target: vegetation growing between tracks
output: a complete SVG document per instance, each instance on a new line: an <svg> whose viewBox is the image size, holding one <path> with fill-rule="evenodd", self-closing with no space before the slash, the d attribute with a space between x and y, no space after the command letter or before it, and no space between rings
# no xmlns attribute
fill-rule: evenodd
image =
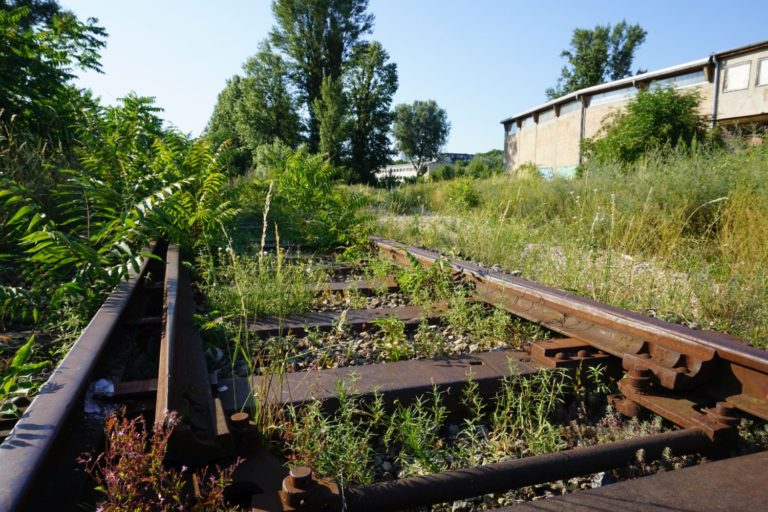
<svg viewBox="0 0 768 512"><path fill-rule="evenodd" d="M652 153L631 166L616 164L586 164L580 178L547 180L529 170L483 180L460 180L402 186L386 193L372 192L385 214L380 217L375 231L385 236L518 271L526 278L612 304L696 327L713 328L737 335L755 346L765 347L768 336L768 195L768 144L727 150L702 148Z"/></svg>

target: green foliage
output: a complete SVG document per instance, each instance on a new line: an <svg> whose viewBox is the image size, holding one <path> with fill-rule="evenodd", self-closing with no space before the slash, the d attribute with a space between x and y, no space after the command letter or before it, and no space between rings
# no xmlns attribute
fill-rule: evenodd
<svg viewBox="0 0 768 512"><path fill-rule="evenodd" d="M409 296L414 303L427 307L438 301L447 301L454 295L454 284L451 277L450 268L442 258L429 267L422 266L417 259L408 253L411 266L399 275L396 279L402 291Z"/></svg>
<svg viewBox="0 0 768 512"><path fill-rule="evenodd" d="M309 149L313 152L318 151L320 140L319 122L312 107L316 99L320 98L323 79L327 77L333 80L341 79L345 63L361 37L371 31L373 24L373 16L367 12L368 0L273 0L272 9L276 24L270 35L270 42L286 56L294 83L299 92L300 102L309 112Z"/></svg>
<svg viewBox="0 0 768 512"><path fill-rule="evenodd" d="M78 148L83 170L61 170L62 183L48 194L50 206L40 203L23 185L7 179L0 180L0 203L9 214L1 226L4 236L0 258L3 267L15 269L14 281L2 287L4 296L20 295L28 299L28 306L21 310L3 307L6 318L25 319L30 310L37 310L48 323L56 319L48 315L71 310L67 305L73 305L82 319L87 318L108 290L139 265L142 249L152 237L167 236L187 251L210 242L221 223L234 214L234 209L223 197L225 175L221 172L226 161L220 148L214 148L204 139L191 143L176 133L162 133L152 100L128 96L119 106L103 109L83 131L83 145ZM25 293L12 292L20 287Z"/></svg>
<svg viewBox="0 0 768 512"><path fill-rule="evenodd" d="M446 464L442 455L443 441L440 432L449 412L442 403L442 396L435 386L430 398L417 397L415 403L406 407L398 404L386 431L383 437L383 442L386 447L397 452L397 461L405 469L400 473L402 477L435 473L446 469Z"/></svg>
<svg viewBox="0 0 768 512"><path fill-rule="evenodd" d="M496 397L496 405L491 415L491 420L494 442L503 447L509 448L522 442L526 452L535 455L557 451L565 446L551 420L558 406L564 402L566 373L552 373L543 370L532 376L521 376L514 366L510 363L510 375L502 380L501 389Z"/></svg>
<svg viewBox="0 0 768 512"><path fill-rule="evenodd" d="M393 129L393 134L397 142L399 150L406 156L416 168L419 176L425 173L427 169L422 166L426 161L436 158L447 139L450 129L446 111L440 108L434 100L423 101L417 100L412 105L402 104L396 106Z"/></svg>
<svg viewBox="0 0 768 512"><path fill-rule="evenodd" d="M397 67L395 63L388 62L389 56L380 43L375 41L357 45L352 52L349 69L346 76L350 111L352 118L350 142L350 157L348 166L352 169L355 181L371 184L375 182L375 171L386 164L393 153L389 137L390 126L393 119L391 108L392 99L398 87Z"/></svg>
<svg viewBox="0 0 768 512"><path fill-rule="evenodd" d="M301 124L298 112L298 105L294 96L287 66L280 55L272 51L268 44L264 43L257 54L249 58L243 66L244 76L236 75L229 80L220 94L212 116L206 131L217 144L231 139L235 146L243 153L236 163L242 170L251 165L251 159L256 159L257 147L279 141L291 147L297 147L300 138Z"/></svg>
<svg viewBox="0 0 768 512"><path fill-rule="evenodd" d="M291 314L303 313L312 307L316 293L313 287L324 279L324 274L310 266L284 261L281 255L276 256L264 255L257 258L244 255L237 255L230 246L224 254L219 254L217 258L206 256L201 263L203 286L207 303L215 314L228 319L242 317L249 319L271 316L284 317Z"/></svg>
<svg viewBox="0 0 768 512"><path fill-rule="evenodd" d="M624 163L631 163L654 150L666 148L673 148L679 145L688 146L704 140L705 132L704 118L698 113L700 95L696 92L682 92L670 87L664 89L640 90L636 98L632 99L626 106L626 112L617 112L606 120L600 134L594 139L587 139L583 145L589 158L605 162L616 161Z"/></svg>
<svg viewBox="0 0 768 512"><path fill-rule="evenodd" d="M31 362L35 337L33 334L25 344L18 348L9 366L3 370L0 376L0 405L4 402L7 397L16 394L27 394L36 387L33 383L20 383L19 378L33 374L50 365L49 361ZM5 403L2 409L5 412L18 412L11 403L7 408Z"/></svg>
<svg viewBox="0 0 768 512"><path fill-rule="evenodd" d="M574 29L570 44L572 48L562 51L561 56L568 59L568 65L563 68L555 88L547 88L546 93L548 99L554 99L580 89L623 78L632 74L631 68L635 51L645 40L647 33L639 24L629 25L623 20L613 27L609 24L596 26L592 30L579 28Z"/></svg>
<svg viewBox="0 0 768 512"><path fill-rule="evenodd" d="M70 12L61 8L56 2L32 2L11 0L0 5L0 84L0 122L6 123L15 118L18 130L41 136L52 143L71 145L73 141L71 125L80 119L79 108L84 98L79 91L70 85L73 68L99 70L99 51L104 45L105 30L96 25L96 20L90 19L83 23Z"/></svg>
<svg viewBox="0 0 768 512"><path fill-rule="evenodd" d="M468 176L474 178L488 178L492 176L503 172L503 152L500 150L492 150L485 153L479 153L474 156L464 169L464 173Z"/></svg>
<svg viewBox="0 0 768 512"><path fill-rule="evenodd" d="M471 180L461 179L463 180L456 180L449 184L447 195L448 200L455 209L464 210L474 208L478 206L480 202L480 198L475 190Z"/></svg>
<svg viewBox="0 0 768 512"><path fill-rule="evenodd" d="M289 407L288 412L288 422L283 426L284 434L292 450L292 461L298 465L309 465L320 475L334 478L344 485L357 485L370 483L374 477L369 463L373 458L373 451L369 443L373 428L366 419L366 411L355 398L351 397L343 384L337 384L339 406L339 411L333 418L322 413L322 402L314 401L304 408Z"/></svg>
<svg viewBox="0 0 768 512"><path fill-rule="evenodd" d="M360 243L365 235L365 228L361 223L358 211L365 203L365 198L346 189L335 186L337 171L321 156L311 156L305 148L301 148L286 160L284 171L277 177L273 219L288 238L321 249L332 249Z"/></svg>
<svg viewBox="0 0 768 512"><path fill-rule="evenodd" d="M350 120L348 112L348 101L343 89L343 85L340 79L325 77L322 83L320 96L312 104L312 109L318 124L319 142L319 151L326 156L333 166L339 167L344 160L347 152L346 142L350 128Z"/></svg>
<svg viewBox="0 0 768 512"><path fill-rule="evenodd" d="M725 331L743 338L747 344L764 347L768 332L768 216L768 144L732 152L704 145L649 154L632 165L587 160L580 178L544 180L533 168L530 175L502 175L472 183L481 200L478 208L457 211L446 198L450 182L424 183L399 187L383 198L396 212L401 200L433 215L382 218L375 229L383 236L478 261L497 264L506 270L520 272L525 278L642 313L650 312L666 320ZM413 213L402 207L402 213Z"/></svg>
<svg viewBox="0 0 768 512"><path fill-rule="evenodd" d="M386 317L374 320L373 324L377 326L384 335L383 341L379 344L379 348L383 351L387 360L392 361L397 361L409 357L413 352L413 348L409 345L405 331L405 326L404 322L394 317Z"/></svg>

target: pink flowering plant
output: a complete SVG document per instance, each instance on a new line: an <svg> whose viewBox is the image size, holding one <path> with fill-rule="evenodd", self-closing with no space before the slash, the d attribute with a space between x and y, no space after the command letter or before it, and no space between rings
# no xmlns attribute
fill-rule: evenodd
<svg viewBox="0 0 768 512"><path fill-rule="evenodd" d="M224 496L224 488L231 483L233 471L240 461L225 469L217 467L211 471L207 469L192 473L185 465L178 469L164 465L168 442L179 421L178 414L171 412L163 425L155 425L151 433L147 431L146 422L142 416L130 420L123 413L110 415L105 423L106 450L97 456L88 455L82 459L87 473L96 483L96 489L104 493L106 498L97 505L98 512L149 511L192 511L196 512L238 510L227 505ZM193 478L197 482L195 493L191 492Z"/></svg>

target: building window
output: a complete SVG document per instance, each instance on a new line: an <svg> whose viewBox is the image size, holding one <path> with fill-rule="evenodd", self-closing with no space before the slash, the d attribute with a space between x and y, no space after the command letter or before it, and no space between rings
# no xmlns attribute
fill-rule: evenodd
<svg viewBox="0 0 768 512"><path fill-rule="evenodd" d="M764 58L758 62L758 73L756 85L760 86L764 85L768 85L768 58Z"/></svg>
<svg viewBox="0 0 768 512"><path fill-rule="evenodd" d="M540 124L553 120L555 117L555 112L553 108L547 110L540 113L538 119L539 124Z"/></svg>
<svg viewBox="0 0 768 512"><path fill-rule="evenodd" d="M727 92L747 89L749 86L749 79L751 66L751 62L746 62L729 66L725 70L725 75L723 87L723 91Z"/></svg>
<svg viewBox="0 0 768 512"><path fill-rule="evenodd" d="M707 81L703 70L701 70L681 75L675 76L653 81L650 86L653 88L665 88L670 87L681 88L700 84Z"/></svg>
<svg viewBox="0 0 768 512"><path fill-rule="evenodd" d="M633 87L627 87L593 95L590 100L590 106L625 100L634 97L638 91Z"/></svg>
<svg viewBox="0 0 768 512"><path fill-rule="evenodd" d="M581 102L577 100L574 100L569 102L565 103L560 106L560 116L573 112L580 110L581 106Z"/></svg>

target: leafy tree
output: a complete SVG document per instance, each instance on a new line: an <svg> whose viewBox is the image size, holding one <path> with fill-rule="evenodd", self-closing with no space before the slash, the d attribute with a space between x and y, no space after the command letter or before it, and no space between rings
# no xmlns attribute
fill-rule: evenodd
<svg viewBox="0 0 768 512"><path fill-rule="evenodd" d="M440 108L434 100L423 101L417 100L412 105L402 104L395 106L393 133L399 148L405 156L416 168L418 176L422 176L427 169L422 169L424 162L437 157L448 136L450 129L446 111Z"/></svg>
<svg viewBox="0 0 768 512"><path fill-rule="evenodd" d="M322 84L320 97L313 102L313 111L318 124L320 139L319 150L328 157L329 161L335 166L340 166L346 153L345 143L348 137L350 125L347 99L343 89L341 80L330 77L325 77Z"/></svg>
<svg viewBox="0 0 768 512"><path fill-rule="evenodd" d="M645 40L647 33L639 24L628 25L625 19L613 27L609 24L595 26L593 30L578 28L574 30L569 49L562 51L561 56L567 58L569 64L562 69L556 87L545 90L548 99L553 99L583 88L626 77L632 74L631 68L636 50Z"/></svg>
<svg viewBox="0 0 768 512"><path fill-rule="evenodd" d="M300 100L309 112L309 147L312 152L318 150L320 139L320 128L313 106L316 99L320 97L324 77L338 79L342 76L344 65L355 46L363 35L371 31L373 24L373 15L367 13L368 0L273 0L272 10L277 23L270 34L271 43L284 53L292 70L292 78L300 93Z"/></svg>
<svg viewBox="0 0 768 512"><path fill-rule="evenodd" d="M627 163L635 161L651 150L667 147L675 147L680 144L689 144L704 138L706 131L704 119L698 112L700 97L697 92L682 92L670 87L663 89L643 90L639 91L637 97L628 103L625 112L616 112L606 119L599 137L585 141L585 151L590 158L598 160L613 160Z"/></svg>
<svg viewBox="0 0 768 512"><path fill-rule="evenodd" d="M301 125L297 105L292 92L286 64L280 56L272 51L268 44L262 44L259 52L247 60L243 67L245 73L243 77L237 75L230 79L219 97L207 130L217 143L231 138L237 147L245 148L250 157L259 146L270 143L277 139L292 147L299 144ZM241 160L240 165L246 165Z"/></svg>
<svg viewBox="0 0 768 512"><path fill-rule="evenodd" d="M352 118L349 165L357 180L369 183L375 182L375 170L386 164L394 152L388 135L394 115L391 110L392 98L398 87L397 64L390 62L387 53L379 42L359 44L352 53L350 67L347 76L349 102Z"/></svg>
<svg viewBox="0 0 768 512"><path fill-rule="evenodd" d="M18 130L44 135L71 143L69 129L82 106L83 95L68 83L74 76L72 72L73 68L100 70L98 51L104 46L105 31L91 17L84 23L78 20L71 12L64 10L54 1L25 0L0 0L0 101L0 121L7 123L13 118Z"/></svg>
<svg viewBox="0 0 768 512"><path fill-rule="evenodd" d="M485 153L477 153L467 165L466 170L466 174L472 177L479 178L487 178L494 175L503 172L503 152L500 150L492 150Z"/></svg>

